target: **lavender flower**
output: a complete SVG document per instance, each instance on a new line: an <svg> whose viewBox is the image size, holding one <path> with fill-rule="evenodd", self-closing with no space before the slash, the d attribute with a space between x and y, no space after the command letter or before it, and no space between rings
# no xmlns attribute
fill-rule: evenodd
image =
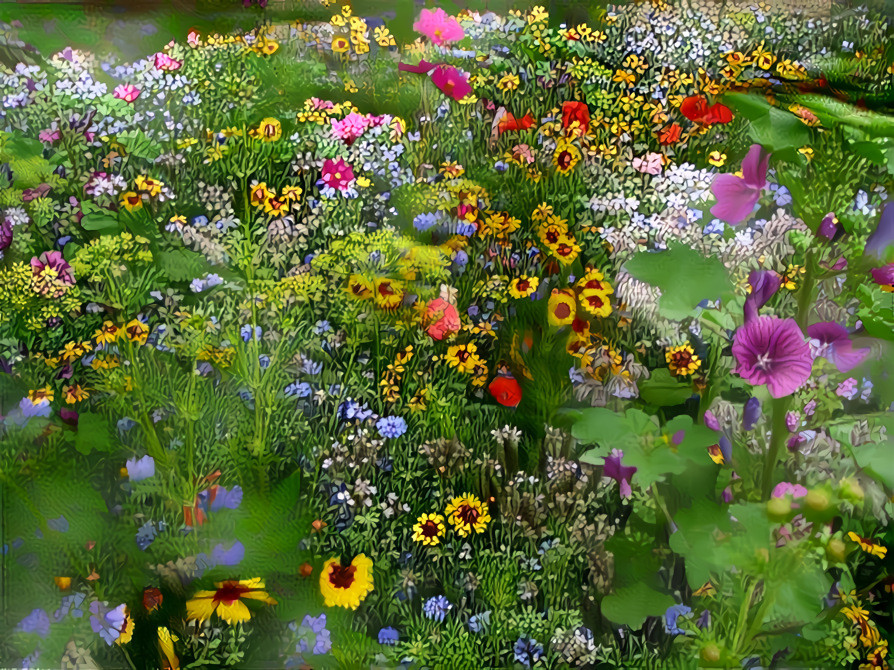
<svg viewBox="0 0 894 670"><path fill-rule="evenodd" d="M731 351L737 362L736 373L753 385L767 385L771 396L779 398L792 394L810 377L812 366L810 350L797 323L791 319L762 316L747 322L736 331Z"/></svg>
<svg viewBox="0 0 894 670"><path fill-rule="evenodd" d="M752 430L761 417L761 404L759 399L755 397L751 397L746 403L743 410L743 430L748 431Z"/></svg>
<svg viewBox="0 0 894 670"><path fill-rule="evenodd" d="M402 418L397 416L383 417L376 422L376 428L382 437L389 438L395 438L399 437L405 433L407 429L406 421Z"/></svg>
<svg viewBox="0 0 894 670"><path fill-rule="evenodd" d="M867 348L854 350L846 328L835 322L822 322L808 326L808 334L810 341L811 354L815 357L823 357L833 363L838 370L843 373L847 372L861 363L871 351Z"/></svg>
<svg viewBox="0 0 894 670"><path fill-rule="evenodd" d="M44 638L48 637L50 630L50 621L49 616L45 610L37 608L31 611L19 624L15 630L28 633L35 633Z"/></svg>
<svg viewBox="0 0 894 670"><path fill-rule="evenodd" d="M453 606L444 595L438 595L426 600L423 606L423 614L429 619L434 620L439 622L443 622L448 612Z"/></svg>
<svg viewBox="0 0 894 670"><path fill-rule="evenodd" d="M155 476L155 461L151 456L147 455L139 459L128 459L126 462L126 469L130 480L134 482L144 480Z"/></svg>
<svg viewBox="0 0 894 670"><path fill-rule="evenodd" d="M378 634L378 640L380 644L385 645L392 646L396 645L399 640L399 633L394 627L385 627L380 630Z"/></svg>
<svg viewBox="0 0 894 670"><path fill-rule="evenodd" d="M883 262L888 260L888 251L894 244L894 202L888 202L884 207L875 231L867 238L864 248L864 254L870 257Z"/></svg>
<svg viewBox="0 0 894 670"><path fill-rule="evenodd" d="M530 667L538 661L543 656L544 650L537 640L529 637L520 636L515 643L513 650L515 660L521 663L526 667Z"/></svg>
<svg viewBox="0 0 894 670"><path fill-rule="evenodd" d="M327 621L326 613L323 613L316 617L305 615L297 631L300 637L296 650L299 653L309 653L313 655L320 655L328 653L332 647L330 632L326 627Z"/></svg>

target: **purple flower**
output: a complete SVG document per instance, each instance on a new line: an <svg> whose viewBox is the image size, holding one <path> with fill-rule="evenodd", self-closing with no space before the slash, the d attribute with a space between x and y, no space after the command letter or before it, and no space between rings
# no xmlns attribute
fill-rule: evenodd
<svg viewBox="0 0 894 670"><path fill-rule="evenodd" d="M543 656L544 650L537 640L529 637L520 636L513 647L514 659L526 667L530 667L539 661L539 659Z"/></svg>
<svg viewBox="0 0 894 670"><path fill-rule="evenodd" d="M638 469L633 466L622 466L621 461L623 457L623 451L616 449L612 451L610 456L604 458L603 476L613 479L619 484L620 489L620 493L623 498L629 498L632 494L632 490L629 482L633 475Z"/></svg>
<svg viewBox="0 0 894 670"><path fill-rule="evenodd" d="M848 378L839 384L836 390L836 395L849 399L853 399L857 394L857 380L854 378Z"/></svg>
<svg viewBox="0 0 894 670"><path fill-rule="evenodd" d="M894 263L890 263L878 268L874 268L869 271L875 283L883 287L883 291L887 287L894 287Z"/></svg>
<svg viewBox="0 0 894 670"><path fill-rule="evenodd" d="M806 488L799 484L794 484L787 482L781 482L775 486L771 494L771 498L781 498L789 495L794 499L802 498L806 496L808 492Z"/></svg>
<svg viewBox="0 0 894 670"><path fill-rule="evenodd" d="M746 323L758 317L758 310L767 303L770 298L779 290L782 281L780 275L773 271L761 270L751 272L749 279L749 283L752 289L745 301L744 310L744 315Z"/></svg>
<svg viewBox="0 0 894 670"><path fill-rule="evenodd" d="M448 612L453 606L443 594L427 599L423 605L423 612L426 618L438 621L443 622Z"/></svg>
<svg viewBox="0 0 894 670"><path fill-rule="evenodd" d="M13 237L13 228L11 223L8 219L4 219L0 226L0 253L11 245Z"/></svg>
<svg viewBox="0 0 894 670"><path fill-rule="evenodd" d="M716 416L710 410L706 410L704 414L704 422L705 426L712 430L716 431L720 431L720 424Z"/></svg>
<svg viewBox="0 0 894 670"><path fill-rule="evenodd" d="M732 225L736 225L747 219L751 214L760 197L762 191L767 185L766 177L770 156L760 145L753 144L742 163L743 178L730 174L719 174L710 187L718 203L710 210L712 215Z"/></svg>
<svg viewBox="0 0 894 670"><path fill-rule="evenodd" d="M19 408L24 418L27 419L34 417L40 417L42 418L49 417L52 412L52 408L48 400L42 399L35 403L27 397L23 397L19 404Z"/></svg>
<svg viewBox="0 0 894 670"><path fill-rule="evenodd" d="M730 439L726 433L722 433L718 441L718 444L725 463L730 463L732 455L732 444Z"/></svg>
<svg viewBox="0 0 894 670"><path fill-rule="evenodd" d="M296 650L300 653L310 653L314 655L319 655L328 653L332 648L330 632L326 627L327 619L326 614L323 613L316 617L305 615L299 628L298 633L300 637Z"/></svg>
<svg viewBox="0 0 894 670"><path fill-rule="evenodd" d="M90 622L93 631L101 636L104 641L110 646L117 640L126 622L125 605L123 604L113 609L108 609L103 602L94 601L89 608L91 613Z"/></svg>
<svg viewBox="0 0 894 670"><path fill-rule="evenodd" d="M736 373L753 385L767 385L771 396L777 399L791 394L810 378L812 366L811 350L795 320L763 316L746 323L736 331L731 351L737 362Z"/></svg>
<svg viewBox="0 0 894 670"><path fill-rule="evenodd" d="M847 372L861 363L871 351L867 348L854 350L847 329L836 322L819 322L808 327L808 335L810 339L811 354L815 357L823 357L830 361L842 373Z"/></svg>
<svg viewBox="0 0 894 670"><path fill-rule="evenodd" d="M399 632L394 627L385 627L380 630L378 634L378 640L380 644L391 646L396 645L399 640Z"/></svg>
<svg viewBox="0 0 894 670"><path fill-rule="evenodd" d="M823 218L817 231L819 235L831 241L835 236L838 231L838 220L834 213L830 212Z"/></svg>
<svg viewBox="0 0 894 670"><path fill-rule="evenodd" d="M864 249L864 254L880 261L888 260L887 251L891 246L894 246L894 202L888 202L883 208L878 225L875 231L867 238Z"/></svg>
<svg viewBox="0 0 894 670"><path fill-rule="evenodd" d="M677 623L679 618L692 612L691 608L682 604L670 606L664 614L664 629L667 634L672 635L676 635L685 634L685 630L678 627Z"/></svg>
<svg viewBox="0 0 894 670"><path fill-rule="evenodd" d="M756 397L751 397L746 403L743 410L743 430L748 431L752 430L760 418L762 413L760 400Z"/></svg>
<svg viewBox="0 0 894 670"><path fill-rule="evenodd" d="M799 425L800 423L800 417L797 411L790 411L786 413L786 426L789 432L794 433Z"/></svg>
<svg viewBox="0 0 894 670"><path fill-rule="evenodd" d="M129 459L125 462L128 476L132 482L141 481L155 476L155 461L151 456L147 455L139 459Z"/></svg>
<svg viewBox="0 0 894 670"><path fill-rule="evenodd" d="M222 543L216 545L212 551L211 557L215 565L234 566L238 565L243 560L245 553L245 546L237 540L227 550Z"/></svg>
<svg viewBox="0 0 894 670"><path fill-rule="evenodd" d="M66 293L69 287L75 284L74 274L72 268L64 259L60 251L48 251L43 253L38 257L33 257L30 263L32 270L32 286L37 293L52 298L60 298Z"/></svg>
<svg viewBox="0 0 894 670"><path fill-rule="evenodd" d="M15 630L28 633L35 633L45 638L49 635L50 629L50 621L49 616L45 610L41 609L34 609L31 613L24 617Z"/></svg>
<svg viewBox="0 0 894 670"><path fill-rule="evenodd" d="M237 509L241 504L243 496L243 491L240 485L235 485L232 489L228 490L222 486L218 488L216 495L211 504L211 511L216 511L223 508L232 509Z"/></svg>

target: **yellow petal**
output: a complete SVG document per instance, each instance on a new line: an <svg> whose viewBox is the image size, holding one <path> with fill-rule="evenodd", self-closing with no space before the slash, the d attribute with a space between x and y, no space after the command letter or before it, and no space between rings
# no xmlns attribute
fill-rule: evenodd
<svg viewBox="0 0 894 670"><path fill-rule="evenodd" d="M250 620L251 614L249 610L245 604L238 599L229 605L220 602L218 609L218 615L229 624L246 622Z"/></svg>
<svg viewBox="0 0 894 670"><path fill-rule="evenodd" d="M197 619L201 621L209 619L214 612L215 606L211 597L196 597L187 602L187 613L188 619L192 620Z"/></svg>

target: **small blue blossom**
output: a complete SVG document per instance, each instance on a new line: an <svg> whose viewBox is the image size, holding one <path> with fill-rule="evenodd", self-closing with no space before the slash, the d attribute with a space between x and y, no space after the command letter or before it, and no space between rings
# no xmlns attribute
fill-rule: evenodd
<svg viewBox="0 0 894 670"><path fill-rule="evenodd" d="M521 636L516 642L513 648L515 660L521 663L526 667L530 667L536 663L543 656L544 650L542 646L533 638Z"/></svg>
<svg viewBox="0 0 894 670"><path fill-rule="evenodd" d="M434 620L439 622L443 622L448 612L453 606L444 595L438 595L426 600L423 606L423 614L429 619Z"/></svg>
<svg viewBox="0 0 894 670"><path fill-rule="evenodd" d="M396 645L399 640L399 633L394 627L385 627L380 630L378 634L378 640L380 644L385 645L392 646Z"/></svg>
<svg viewBox="0 0 894 670"><path fill-rule="evenodd" d="M669 607L664 614L664 631L670 635L678 635L685 634L685 631L677 625L678 620L681 616L685 616L691 613L691 608L685 605L680 604Z"/></svg>
<svg viewBox="0 0 894 670"><path fill-rule="evenodd" d="M395 438L399 437L405 433L407 429L407 425L405 420L398 416L381 417L376 423L376 427L381 436L387 438Z"/></svg>

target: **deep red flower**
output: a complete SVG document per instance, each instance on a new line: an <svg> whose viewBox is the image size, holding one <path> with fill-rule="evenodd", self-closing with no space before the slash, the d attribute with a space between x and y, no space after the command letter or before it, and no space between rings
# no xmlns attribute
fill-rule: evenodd
<svg viewBox="0 0 894 670"><path fill-rule="evenodd" d="M498 129L500 134L507 131L515 131L526 130L530 128L534 125L534 120L529 111L523 118L517 118L509 112L505 112L499 120L498 125Z"/></svg>
<svg viewBox="0 0 894 670"><path fill-rule="evenodd" d="M517 407L521 401L522 397L522 390L520 385L515 378L507 374L498 374L487 388L491 394L498 403L507 407Z"/></svg>
<svg viewBox="0 0 894 670"><path fill-rule="evenodd" d="M681 113L689 120L708 125L718 123L725 124L731 122L733 117L731 110L720 102L710 106L706 97L699 95L685 97L680 107Z"/></svg>
<svg viewBox="0 0 894 670"><path fill-rule="evenodd" d="M565 101L562 106L562 122L563 128L567 129L573 121L578 121L582 133L586 133L589 127L590 117L588 108L585 103L578 101Z"/></svg>

